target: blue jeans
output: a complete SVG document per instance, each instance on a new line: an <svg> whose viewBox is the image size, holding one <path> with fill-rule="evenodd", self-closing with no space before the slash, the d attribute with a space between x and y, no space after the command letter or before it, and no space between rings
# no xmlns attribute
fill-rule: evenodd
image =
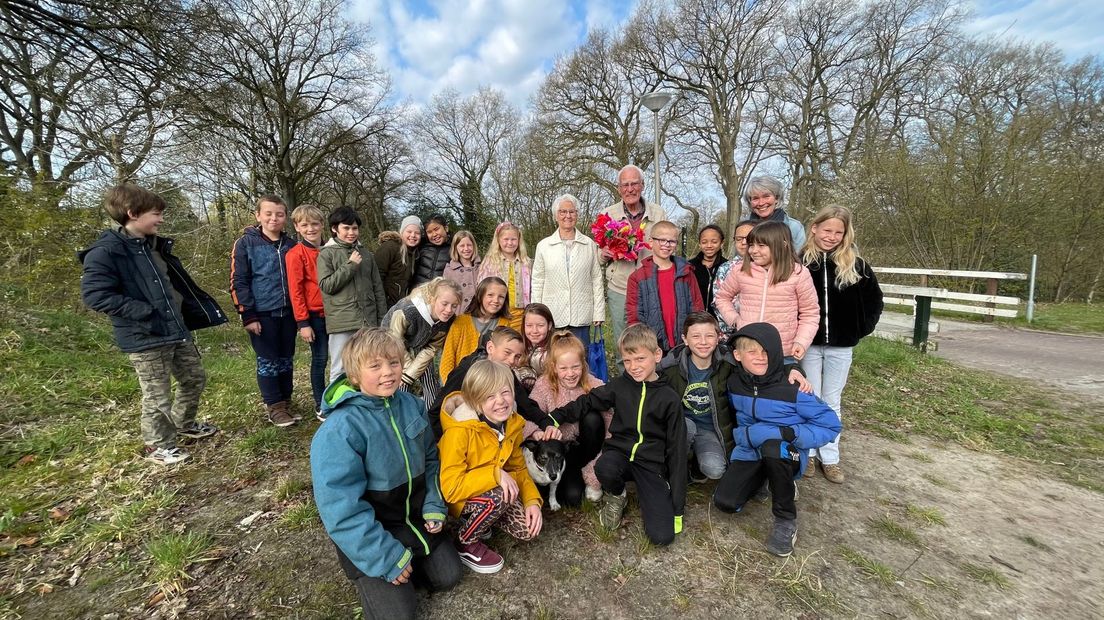
<svg viewBox="0 0 1104 620"><path fill-rule="evenodd" d="M690 418L684 418L687 430L687 443L688 451L693 450L702 473L711 480L716 480L722 477L727 467L728 459L717 432L711 428L701 427Z"/></svg>
<svg viewBox="0 0 1104 620"><path fill-rule="evenodd" d="M841 397L849 375L853 352L853 347L836 347L820 345L811 345L801 363L816 394L842 418ZM824 464L838 464L840 459L839 452L839 435L833 441L818 449L810 450L810 456L817 456Z"/></svg>
<svg viewBox="0 0 1104 620"><path fill-rule="evenodd" d="M589 326L582 327L576 326L569 326L561 329L565 329L569 331L574 335L581 340L584 346L589 345L590 341L590 333L591 327Z"/></svg>
<svg viewBox="0 0 1104 620"><path fill-rule="evenodd" d="M323 393L327 385L328 379L326 370L329 359L328 348L328 336L326 330L325 318L315 313L310 313L308 321L314 333L314 340L311 344L311 355L310 378L316 410L320 410Z"/></svg>

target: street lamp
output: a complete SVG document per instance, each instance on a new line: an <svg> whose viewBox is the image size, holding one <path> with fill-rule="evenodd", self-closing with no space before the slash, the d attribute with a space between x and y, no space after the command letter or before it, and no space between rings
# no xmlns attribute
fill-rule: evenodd
<svg viewBox="0 0 1104 620"><path fill-rule="evenodd" d="M660 203L661 192L660 169L659 163L660 155L660 136L658 120L658 113L662 109L674 98L674 93L667 91L655 91L641 95L641 104L653 112L654 124L654 162L655 170L654 174L655 178L655 203L658 207Z"/></svg>

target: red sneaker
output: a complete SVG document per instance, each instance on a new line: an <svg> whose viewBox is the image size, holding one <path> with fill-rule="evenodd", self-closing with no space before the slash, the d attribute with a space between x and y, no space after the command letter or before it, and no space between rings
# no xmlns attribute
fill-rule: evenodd
<svg viewBox="0 0 1104 620"><path fill-rule="evenodd" d="M456 547L461 561L476 573L489 574L497 573L504 565L504 559L479 539L469 544L465 544L457 542Z"/></svg>

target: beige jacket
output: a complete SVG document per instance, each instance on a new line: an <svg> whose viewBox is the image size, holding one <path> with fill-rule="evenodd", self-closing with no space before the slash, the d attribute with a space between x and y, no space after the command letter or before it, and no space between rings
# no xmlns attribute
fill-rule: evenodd
<svg viewBox="0 0 1104 620"><path fill-rule="evenodd" d="M639 253L637 261L609 261L603 258L601 262L605 265L606 283L609 290L625 295L629 275L639 267L643 258L652 255L650 251L644 250ZM642 197L641 199L645 207L644 217L641 224L645 232L645 241L651 244L651 224L668 219L661 205L651 205ZM615 220L626 219L624 205L620 201L606 208L603 212Z"/></svg>
<svg viewBox="0 0 1104 620"><path fill-rule="evenodd" d="M593 322L605 321L606 305L597 245L592 239L577 231L574 241L563 241L557 231L538 242L533 263L531 290L531 301L546 304L551 311L557 328L590 326Z"/></svg>

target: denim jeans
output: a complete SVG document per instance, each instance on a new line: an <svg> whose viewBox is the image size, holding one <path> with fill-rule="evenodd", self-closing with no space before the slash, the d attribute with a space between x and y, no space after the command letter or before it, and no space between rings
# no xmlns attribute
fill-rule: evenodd
<svg viewBox="0 0 1104 620"><path fill-rule="evenodd" d="M578 326L570 326L563 328L558 328L569 330L574 335L581 340L585 347L590 344L590 334L591 326L586 326L582 327Z"/></svg>
<svg viewBox="0 0 1104 620"><path fill-rule="evenodd" d="M316 410L320 410L323 393L327 385L327 375L326 371L329 360L328 336L326 330L325 317L310 313L308 320L314 333L314 340L311 344L311 355L310 378Z"/></svg>
<svg viewBox="0 0 1104 620"><path fill-rule="evenodd" d="M684 418L687 430L687 441L688 451L693 450L702 473L709 479L714 480L720 479L725 471L728 461L724 448L716 431L710 428L699 427L691 418Z"/></svg>
<svg viewBox="0 0 1104 620"><path fill-rule="evenodd" d="M812 345L808 350L802 362L802 367L806 371L808 380L813 387L816 394L830 406L842 419L841 396L847 381L852 360L853 348ZM837 464L839 460L839 435L832 442L818 449L810 450L810 456L817 456L824 464Z"/></svg>

